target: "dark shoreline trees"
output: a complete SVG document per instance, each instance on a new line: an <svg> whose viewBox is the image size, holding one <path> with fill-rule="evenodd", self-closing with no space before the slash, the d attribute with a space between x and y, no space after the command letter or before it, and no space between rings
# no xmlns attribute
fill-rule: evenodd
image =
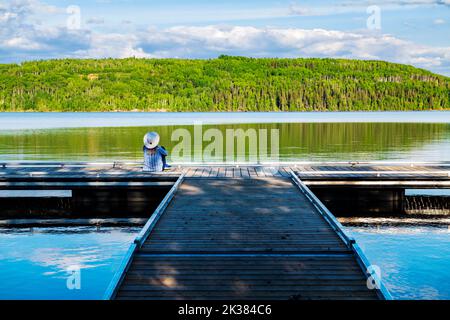
<svg viewBox="0 0 450 320"><path fill-rule="evenodd" d="M370 61L335 59L280 59L270 58L260 59L222 56L217 59L206 60L156 59L121 59L81 60L71 59L40 61L0 65L0 111L344 111L397 110L441 110L450 108L450 78L410 66L379 61Z"/></svg>

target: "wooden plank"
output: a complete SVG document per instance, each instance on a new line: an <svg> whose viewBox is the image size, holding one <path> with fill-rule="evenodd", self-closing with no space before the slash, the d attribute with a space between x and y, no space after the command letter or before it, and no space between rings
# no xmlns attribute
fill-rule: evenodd
<svg viewBox="0 0 450 320"><path fill-rule="evenodd" d="M349 248L311 203L309 199L293 185L290 179L273 176L282 174L268 169L270 177L260 178L258 171L250 167L229 167L224 169L224 175L232 175L233 179L186 179L154 228L152 234L139 249L117 296L121 298L175 299L180 298L194 299L223 298L282 299L296 298L339 299L343 297L365 298L377 299L376 293L367 290L365 276ZM240 289L234 288L235 278L240 280ZM254 173L258 178L250 179Z"/></svg>
<svg viewBox="0 0 450 320"><path fill-rule="evenodd" d="M261 195L260 189L256 188L250 194L242 193L242 190L248 191L247 187L253 186L252 182L242 180L231 185L226 181L197 181L191 187L195 189L202 188L214 194L214 198L210 198L202 192L198 198L194 196L184 197L182 187L178 196L181 197L172 203L167 213L160 222L159 228L154 233L154 241L150 240L143 248L146 252L170 250L181 251L185 250L222 252L228 250L262 251L273 250L289 250L312 251L323 250L327 251L334 250L346 251L347 249L327 225L325 221L318 215L309 214L314 209L292 185L288 179L281 180L270 178L260 182L268 188L273 184L291 187L287 190L283 188L284 194L268 200L267 196ZM315 234L305 233L303 237L299 235L290 235L284 239L274 239L270 231L274 228L282 228L291 225L301 225L305 229L309 225L320 226L327 229L314 228ZM243 237L238 235L252 228L259 232ZM290 211L285 202L300 202L304 203L292 206ZM192 232L187 234L178 232L181 227ZM270 202L269 216L263 212L268 209L266 201ZM195 236L195 229L203 233L202 237ZM215 235L211 237L206 230L214 231ZM183 188L189 189L190 184L185 184ZM253 212L259 216L253 217L249 214ZM205 209L204 213L199 214L199 209ZM171 233L170 239L163 234ZM308 214L298 214L305 210ZM220 214L213 213L220 209ZM228 194L219 196L220 192ZM278 207L282 208L282 212L278 211ZM232 208L240 208L234 212ZM260 205L261 211L257 209Z"/></svg>
<svg viewBox="0 0 450 320"><path fill-rule="evenodd" d="M258 177L265 177L266 175L262 167L255 167L255 171L257 172Z"/></svg>
<svg viewBox="0 0 450 320"><path fill-rule="evenodd" d="M282 166L279 172L275 172L271 169L266 167L262 169L258 166L254 168L258 176L266 175L260 173L266 171L268 176L286 175L284 170L289 167L299 173L299 177L311 179L351 179L358 181L368 179L374 181L381 179L396 181L422 180L430 182L425 187L432 187L433 180L448 181L450 169L450 165L446 164L442 165L419 164L412 167L406 164L382 164L378 165L372 164L364 164L348 165L342 164L326 164L287 166ZM43 163L30 163L26 164L9 164L4 167L0 167L0 181L23 178L36 179L96 179L119 178L126 179L139 178L143 179L151 177L155 179L163 179L178 176L181 169L177 166L166 172L160 173L150 173L142 172L142 165L138 163L131 164L113 163L106 164L64 163L47 164ZM184 167L187 171L186 176L209 174L209 176L214 177L216 165L199 167L191 166ZM238 169L244 169L250 170L253 166L243 166ZM246 173L241 172L245 177L247 177ZM251 177L253 172L248 171ZM234 170L232 166L227 168ZM411 184L407 186L415 187Z"/></svg>
<svg viewBox="0 0 450 320"><path fill-rule="evenodd" d="M288 167L277 168L244 165L237 167L204 166L183 168L186 177L195 176L173 196L173 201L162 210L166 213L153 221L148 221L143 232L146 236L137 238L127 263L121 265L121 273L114 277L119 298L219 298L296 298L335 299L348 298L363 299L380 297L380 291L369 291L365 285L365 269L369 263L353 240L342 235L339 225L333 223L333 215L323 214L323 209L314 198L298 189L287 179ZM75 187L78 182L88 185L129 187L169 185L180 175L178 168L164 173L143 173L139 164L128 166L122 163L113 163L103 166L28 165L15 168L6 166L0 168L0 183L9 183L11 188L22 187L29 182L43 183L42 187L59 188L61 183ZM298 170L319 182L329 179L378 183L381 177L390 184L399 181L410 182L413 178L419 183L450 183L448 174L450 167L390 165L363 165L322 164L300 166ZM182 284L171 287L162 282L171 275ZM237 290L233 285L237 279L242 279L241 290ZM307 256L317 256L312 260L302 260ZM203 277L204 283L198 283L199 277ZM382 288L381 295L387 297Z"/></svg>
<svg viewBox="0 0 450 320"><path fill-rule="evenodd" d="M180 259L175 256L165 257L163 262L158 256L148 257L139 257L149 264L148 269L136 269L130 270L128 281L121 289L118 295L119 299L139 297L149 299L273 299L313 298L340 299L347 297L367 299L377 299L375 292L367 289L365 278L354 259L335 257L317 257L287 256L282 259L272 259L265 257L251 256L241 257L241 264L236 264L234 255L204 258L201 254ZM340 261L345 269L338 270L332 267L335 261ZM328 264L330 268L321 270L317 267L324 263Z"/></svg>
<svg viewBox="0 0 450 320"><path fill-rule="evenodd" d="M280 167L279 170L279 174L280 172L281 176L286 177L290 177L290 172L287 171L285 167Z"/></svg>
<svg viewBox="0 0 450 320"><path fill-rule="evenodd" d="M276 174L276 170L272 167L264 167L264 171L267 177L272 177Z"/></svg>
<svg viewBox="0 0 450 320"><path fill-rule="evenodd" d="M219 167L218 169L218 173L217 177L220 178L226 177L225 176L225 168L223 167Z"/></svg>
<svg viewBox="0 0 450 320"><path fill-rule="evenodd" d="M241 170L241 176L244 178L250 178L250 176L249 169L246 167L242 167Z"/></svg>
<svg viewBox="0 0 450 320"><path fill-rule="evenodd" d="M185 176L183 173L174 185L173 185L171 189L164 198L159 205L155 210L152 215L136 238L135 238L134 242L140 249L144 243L149 235L153 230L167 206L168 206L182 182L183 182Z"/></svg>
<svg viewBox="0 0 450 320"><path fill-rule="evenodd" d="M201 177L209 177L210 174L212 169L211 167L205 167L207 168L203 168L203 171Z"/></svg>
<svg viewBox="0 0 450 320"><path fill-rule="evenodd" d="M186 172L186 177L192 177L194 174L195 173L195 169L192 168L188 168Z"/></svg>
<svg viewBox="0 0 450 320"><path fill-rule="evenodd" d="M141 231L135 239L133 244L129 248L127 253L123 259L119 268L116 272L107 289L104 295L104 300L110 300L114 298L123 282L126 277L126 274L132 264L133 258L137 250L141 247L156 224L158 220L169 203L172 199L175 193L182 182L185 176L183 173L165 197L160 204L155 210Z"/></svg>
<svg viewBox="0 0 450 320"><path fill-rule="evenodd" d="M228 178L232 178L233 176L233 168L231 167L226 167L226 172L225 176Z"/></svg>
<svg viewBox="0 0 450 320"><path fill-rule="evenodd" d="M218 176L218 172L219 168L215 167L212 167L209 173L209 177L208 175L209 178L213 178Z"/></svg>
<svg viewBox="0 0 450 320"><path fill-rule="evenodd" d="M343 227L331 213L323 204L308 188L298 177L295 173L291 171L291 176L294 182L317 208L319 213L323 215L326 220L330 225L343 240L353 251L358 262L363 272L367 273L371 264L368 261L368 260L353 238L347 235ZM391 296L377 275L370 275L377 285L376 287L376 291L379 298L391 300L392 298ZM369 276L368 274L365 275Z"/></svg>

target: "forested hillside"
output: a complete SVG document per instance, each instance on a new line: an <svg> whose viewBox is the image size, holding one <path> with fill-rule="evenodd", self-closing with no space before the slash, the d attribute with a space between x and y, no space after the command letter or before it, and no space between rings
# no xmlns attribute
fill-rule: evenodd
<svg viewBox="0 0 450 320"><path fill-rule="evenodd" d="M128 111L132 110L147 111L262 111L411 110L450 109L450 78L409 66L378 61L319 59L258 59L224 56L211 60L149 59L53 60L0 65L0 111Z"/></svg>

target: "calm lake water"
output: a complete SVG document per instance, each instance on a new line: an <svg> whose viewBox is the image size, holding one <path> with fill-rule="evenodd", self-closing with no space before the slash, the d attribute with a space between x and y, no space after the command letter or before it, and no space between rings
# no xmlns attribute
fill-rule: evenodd
<svg viewBox="0 0 450 320"><path fill-rule="evenodd" d="M171 151L178 141L172 139L173 132L178 129L187 129L193 139L195 135L193 123L198 120L204 123L203 133L210 129L217 129L226 137L226 129L256 129L279 130L279 161L354 161L377 160L432 161L450 161L450 112L378 112L374 113L359 112L355 113L212 113L174 113L170 114L152 113L101 113L87 114L83 113L19 114L0 113L0 161L30 160L81 161L103 161L142 160L142 137L147 131L154 130L161 134L161 144ZM203 148L192 149L186 162L193 160L211 142L203 140ZM246 148L244 155L238 153L238 156L248 156L252 151ZM207 162L218 159L204 157L202 161Z"/></svg>
<svg viewBox="0 0 450 320"><path fill-rule="evenodd" d="M140 228L136 227L109 228L81 227L63 228L0 229L0 299L101 299L111 279L118 267L126 251ZM450 274L447 269L450 264L450 230L448 226L435 227L427 226L386 226L345 227L352 233L372 264L378 265L382 271L382 279L394 299L450 299ZM70 275L69 269L76 265L81 269L80 278L81 290L68 290L66 281Z"/></svg>
<svg viewBox="0 0 450 320"><path fill-rule="evenodd" d="M177 142L170 139L176 129L186 129L194 137L194 121L202 121L204 129L217 129L223 134L228 129L278 129L280 134L280 161L343 161L392 160L415 161L450 161L450 112L392 112L370 113L360 112L355 113L258 113L190 114L118 113L32 114L0 113L0 161L52 160L57 161L113 161L141 159L142 137L147 131L156 130L161 134L162 144L170 151ZM62 228L0 229L0 299L100 299L139 228L119 228L72 227ZM347 226L365 252L372 264L381 266L383 280L395 299L450 299L450 278L448 270L450 263L450 232L448 226L368 224L361 226ZM67 289L68 267L79 266L81 270L81 290ZM197 154L199 150L192 150L191 155Z"/></svg>
<svg viewBox="0 0 450 320"><path fill-rule="evenodd" d="M101 299L112 278L129 246L140 229L136 227L109 228L83 227L65 227L63 228L5 229L0 229L0 299ZM68 290L67 281L73 267L80 269L80 279L81 289Z"/></svg>
<svg viewBox="0 0 450 320"><path fill-rule="evenodd" d="M450 225L438 226L413 226L370 225L361 227L347 227L365 253L371 264L380 266L382 280L394 299L450 299L450 274L449 270L450 262Z"/></svg>

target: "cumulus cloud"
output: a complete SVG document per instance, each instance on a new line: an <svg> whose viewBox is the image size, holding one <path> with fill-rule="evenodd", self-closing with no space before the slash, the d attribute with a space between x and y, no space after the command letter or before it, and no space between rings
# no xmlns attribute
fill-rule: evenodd
<svg viewBox="0 0 450 320"><path fill-rule="evenodd" d="M0 7L0 27L4 32L0 33L0 62L16 62L24 60L71 57L81 58L128 57L150 58L155 57L192 58L211 58L222 54L258 57L325 57L386 60L393 62L410 64L444 74L450 75L450 47L435 47L420 45L413 42L400 39L388 34L384 34L367 31L350 32L333 30L266 27L213 25L207 26L176 26L164 29L151 28L145 31L125 32L96 32L85 29L77 30L69 30L64 24L47 27L31 23L29 17L34 10L55 10L35 5L36 1L13 1L14 5L7 7Z"/></svg>
<svg viewBox="0 0 450 320"><path fill-rule="evenodd" d="M74 51L88 48L90 33L88 30L70 30L63 26L59 27L55 26L47 26L41 23L40 19L44 19L48 15L65 14L65 10L57 7L47 5L35 0L12 0L6 5L0 6L0 62L14 62L22 60L50 58L57 58L63 56L70 56Z"/></svg>
<svg viewBox="0 0 450 320"><path fill-rule="evenodd" d="M241 55L259 57L324 57L370 59L377 59L409 64L448 73L450 66L450 47L430 47L399 39L391 35L379 34L368 32L349 32L319 29L277 28L268 27L264 28L237 26L207 26L203 27L181 26L160 30L151 30L147 33L140 34L138 39L133 40L135 44L153 56L168 57L213 57L219 54Z"/></svg>
<svg viewBox="0 0 450 320"><path fill-rule="evenodd" d="M104 57L121 58L133 57L140 58L151 58L155 56L145 52L142 48L138 47L138 37L133 35L115 33L109 34L94 33L90 37L89 47L87 50L81 49L74 52L74 55L81 58L106 58Z"/></svg>

